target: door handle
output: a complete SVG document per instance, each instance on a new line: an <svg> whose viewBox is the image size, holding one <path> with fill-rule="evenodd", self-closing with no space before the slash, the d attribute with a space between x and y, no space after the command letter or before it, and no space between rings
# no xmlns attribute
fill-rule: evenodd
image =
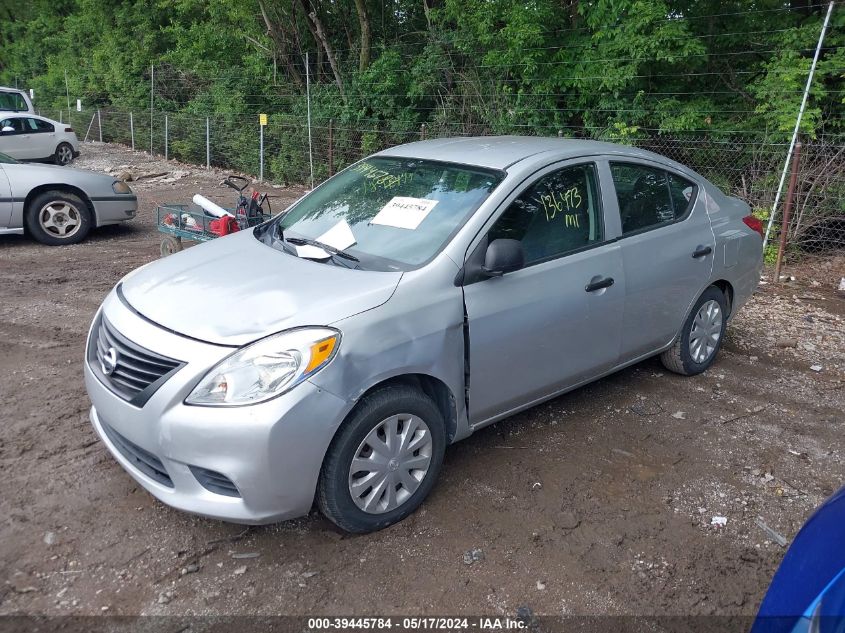
<svg viewBox="0 0 845 633"><path fill-rule="evenodd" d="M698 258L706 256L712 252L712 248L708 246L704 247L700 245L692 254L692 258Z"/></svg>
<svg viewBox="0 0 845 633"><path fill-rule="evenodd" d="M596 281L590 283L586 285L585 290L587 292L592 292L612 286L614 283L614 279L609 277L605 278L602 278Z"/></svg>

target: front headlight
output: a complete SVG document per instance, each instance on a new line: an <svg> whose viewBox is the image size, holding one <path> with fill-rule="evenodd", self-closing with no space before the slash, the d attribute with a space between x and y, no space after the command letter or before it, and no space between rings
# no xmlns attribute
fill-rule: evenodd
<svg viewBox="0 0 845 633"><path fill-rule="evenodd" d="M242 348L219 363L208 372L190 394L185 402L190 405L219 406L232 406L256 404L281 395L325 367L335 357L340 341L340 331L328 328L304 328L273 335Z"/></svg>
<svg viewBox="0 0 845 633"><path fill-rule="evenodd" d="M118 194L131 194L132 190L126 182L120 181L115 181L112 186L114 192Z"/></svg>

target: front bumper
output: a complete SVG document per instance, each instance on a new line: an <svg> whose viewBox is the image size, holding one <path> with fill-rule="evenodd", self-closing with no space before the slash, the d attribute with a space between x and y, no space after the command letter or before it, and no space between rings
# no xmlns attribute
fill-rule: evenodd
<svg viewBox="0 0 845 633"><path fill-rule="evenodd" d="M116 194L112 196L92 196L91 200L95 210L97 226L101 226L118 223L132 219L136 216L138 204L136 195L128 194Z"/></svg>
<svg viewBox="0 0 845 633"><path fill-rule="evenodd" d="M343 400L306 381L280 397L257 405L233 408L185 406L184 399L207 370L234 349L200 342L163 330L132 312L111 292L102 308L113 327L140 346L187 362L139 408L129 404L105 386L85 362L85 382L92 404L90 419L97 432L114 457L137 482L162 502L187 512L238 523L261 524L307 515L312 505L321 464L334 433L350 406ZM195 473L202 468L222 475L233 483L239 496L220 495L203 486ZM156 459L167 473L165 478L149 475L125 449L127 444Z"/></svg>

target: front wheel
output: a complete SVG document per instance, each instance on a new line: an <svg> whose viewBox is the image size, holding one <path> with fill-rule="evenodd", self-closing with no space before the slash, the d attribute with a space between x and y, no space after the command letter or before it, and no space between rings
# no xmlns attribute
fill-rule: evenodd
<svg viewBox="0 0 845 633"><path fill-rule="evenodd" d="M694 375L704 372L714 361L723 341L727 318L727 301L723 292L715 286L710 286L704 291L695 304L684 324L680 334L671 348L661 354L661 362L668 370L683 375Z"/></svg>
<svg viewBox="0 0 845 633"><path fill-rule="evenodd" d="M366 533L384 528L405 518L418 508L433 487L442 465L446 442L443 417L433 401L418 389L404 385L392 385L379 390L366 397L344 422L328 451L321 470L316 501L323 514L343 530L354 533Z"/></svg>
<svg viewBox="0 0 845 633"><path fill-rule="evenodd" d="M89 232L93 224L92 215L86 203L76 195L65 191L47 191L36 196L29 204L26 211L26 223L28 231L36 240L48 245L59 245L74 244L83 240Z"/></svg>

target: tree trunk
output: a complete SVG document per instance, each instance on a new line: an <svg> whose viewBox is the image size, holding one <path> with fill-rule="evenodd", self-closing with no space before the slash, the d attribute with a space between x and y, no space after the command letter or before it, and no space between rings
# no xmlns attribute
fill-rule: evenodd
<svg viewBox="0 0 845 633"><path fill-rule="evenodd" d="M329 62L342 98L345 100L345 95L341 73L336 59L322 23L315 11L311 10L308 4L308 0L301 0L302 5L313 27L313 33L324 49Z"/></svg>
<svg viewBox="0 0 845 633"><path fill-rule="evenodd" d="M357 12L360 29L360 39L359 72L364 72L369 65L370 61L371 37L371 31L369 17L367 11L365 0L355 0L355 4Z"/></svg>
<svg viewBox="0 0 845 633"><path fill-rule="evenodd" d="M288 75L296 86L301 90L304 86L304 81L299 71L291 61L291 57L288 50L288 38L282 29L278 27L274 21L270 18L263 0L259 0L259 8L269 36L270 36L284 61L286 70Z"/></svg>

